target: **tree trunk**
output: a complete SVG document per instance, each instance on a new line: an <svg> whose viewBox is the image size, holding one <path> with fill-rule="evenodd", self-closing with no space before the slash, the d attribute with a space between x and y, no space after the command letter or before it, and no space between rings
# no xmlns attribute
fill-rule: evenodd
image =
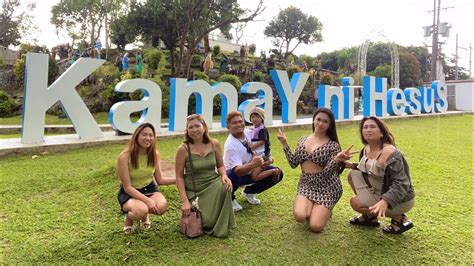
<svg viewBox="0 0 474 266"><path fill-rule="evenodd" d="M206 54L210 52L211 50L209 42L209 36L210 35L206 34L203 39L204 40L204 44L205 52Z"/></svg>
<svg viewBox="0 0 474 266"><path fill-rule="evenodd" d="M189 78L193 78L191 77L190 76L190 66L192 57L194 54L194 49L189 49L187 52L186 57L185 68L185 72L183 73L183 77Z"/></svg>
<svg viewBox="0 0 474 266"><path fill-rule="evenodd" d="M109 40L108 23L108 15L106 15L105 18L104 22L105 26L105 47L106 49L105 58L107 61L108 55L109 44Z"/></svg>
<svg viewBox="0 0 474 266"><path fill-rule="evenodd" d="M175 54L175 50L176 49L172 48L168 50L170 50L170 58L171 72L171 76L174 77L176 76L176 70L174 54Z"/></svg>

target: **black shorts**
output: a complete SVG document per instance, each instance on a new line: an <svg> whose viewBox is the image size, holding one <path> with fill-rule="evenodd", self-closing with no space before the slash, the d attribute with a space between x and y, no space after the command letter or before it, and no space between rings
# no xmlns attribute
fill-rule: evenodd
<svg viewBox="0 0 474 266"><path fill-rule="evenodd" d="M159 189L153 180L151 183L144 187L137 189L139 192L148 197L149 197L155 193L155 192L159 192ZM126 193L122 185L121 184L118 194L118 201L120 205L121 209L123 213L127 213L123 210L123 206L129 199L133 198L131 196Z"/></svg>

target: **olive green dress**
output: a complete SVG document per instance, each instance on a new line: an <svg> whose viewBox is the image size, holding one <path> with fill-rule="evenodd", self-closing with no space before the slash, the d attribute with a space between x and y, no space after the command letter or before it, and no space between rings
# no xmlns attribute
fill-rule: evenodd
<svg viewBox="0 0 474 266"><path fill-rule="evenodd" d="M218 237L227 237L230 229L236 226L231 199L231 193L226 190L220 176L216 171L216 159L214 149L204 156L192 154L193 165L195 170L194 174L197 198L199 196L198 205L201 211L204 233ZM186 158L185 171L185 185L187 197L191 203L195 197L193 190L193 186L191 174L191 168L188 157Z"/></svg>

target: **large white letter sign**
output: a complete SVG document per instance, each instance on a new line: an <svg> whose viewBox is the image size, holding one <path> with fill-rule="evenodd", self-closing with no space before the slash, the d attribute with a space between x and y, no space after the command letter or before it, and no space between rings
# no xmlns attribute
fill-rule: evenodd
<svg viewBox="0 0 474 266"><path fill-rule="evenodd" d="M309 73L294 73L291 80L291 85L290 83L287 72L279 70L271 70L270 73L282 103L282 123L291 123L296 122L297 106L297 102L309 76Z"/></svg>
<svg viewBox="0 0 474 266"><path fill-rule="evenodd" d="M73 125L80 138L85 139L103 138L103 134L90 112L74 88L97 68L106 61L89 58L81 58L65 71L49 88L47 87L48 71L48 54L29 53L26 55L25 74L25 87L23 109L22 143L29 144L42 143L44 135L45 113L52 105L59 101L63 110Z"/></svg>
<svg viewBox="0 0 474 266"><path fill-rule="evenodd" d="M270 86L264 83L260 82L250 82L243 85L240 93L251 94L257 94L257 99L252 99L242 102L239 106L238 110L243 113L244 119L248 122L250 122L250 110L257 106L263 108L265 113L265 118L264 125L272 125L273 109L273 92Z"/></svg>
<svg viewBox="0 0 474 266"><path fill-rule="evenodd" d="M420 114L421 110L421 104L419 99L420 95L420 91L416 88L406 88L404 92L406 100L406 105L405 112L408 114Z"/></svg>
<svg viewBox="0 0 474 266"><path fill-rule="evenodd" d="M432 83L431 88L434 90L435 94L435 111L438 112L444 113L447 111L448 107L446 85L440 81L437 80Z"/></svg>
<svg viewBox="0 0 474 266"><path fill-rule="evenodd" d="M318 85L318 108L323 108L323 107L331 109L334 114L336 120L340 120L343 115L344 110L343 101L344 96L341 87L336 86L322 85Z"/></svg>
<svg viewBox="0 0 474 266"><path fill-rule="evenodd" d="M115 103L111 108L109 112L109 121L112 127L117 130L128 133L133 133L138 126L143 123L150 123L155 127L155 131L158 132L161 130L161 117L162 95L162 91L158 84L146 79L133 79L122 81L116 85L114 92L131 93L137 90L142 90L145 96L139 101L128 101ZM137 122L132 122L130 118L131 113L143 111L141 116Z"/></svg>
<svg viewBox="0 0 474 266"><path fill-rule="evenodd" d="M391 115L402 115L405 110L405 102L406 104L405 96L404 92L401 89L397 88L392 88L387 91L388 102L388 113Z"/></svg>
<svg viewBox="0 0 474 266"><path fill-rule="evenodd" d="M369 116L373 116L382 117L387 115L387 97L386 99L387 92L387 79L378 77L365 76L363 80L363 114L365 117Z"/></svg>
<svg viewBox="0 0 474 266"><path fill-rule="evenodd" d="M188 103L190 95L194 93L196 97L196 113L203 114L206 122L209 128L212 128L213 114L213 98L218 94L221 98L222 103L221 116L221 123L222 127L226 127L225 119L228 112L237 110L238 97L236 88L233 87L230 83L224 82L220 82L215 84L211 87L208 83L203 80L196 80L187 82L187 79L172 78L170 83L170 102L169 125L169 131L184 131L186 128L186 119L188 111Z"/></svg>

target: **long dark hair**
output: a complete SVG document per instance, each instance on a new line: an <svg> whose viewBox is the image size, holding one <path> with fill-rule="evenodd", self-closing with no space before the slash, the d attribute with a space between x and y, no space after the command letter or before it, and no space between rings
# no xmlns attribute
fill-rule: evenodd
<svg viewBox="0 0 474 266"><path fill-rule="evenodd" d="M150 128L153 132L153 135L156 136L155 129L153 125L149 123L146 123L139 125L133 134L128 144L126 151L128 151L131 165L135 169L139 169L138 158L139 149L138 138L139 134L146 128ZM156 149L156 138L147 149L147 165L155 167L156 158L157 154Z"/></svg>
<svg viewBox="0 0 474 266"><path fill-rule="evenodd" d="M312 124L312 130L314 134L315 129L314 124L314 120L316 116L320 113L324 113L329 116L330 122L329 127L326 134L329 138L330 139L338 143L339 145L339 142L337 134L335 122L335 118L333 113L330 109L326 108L318 108L313 115Z"/></svg>
<svg viewBox="0 0 474 266"><path fill-rule="evenodd" d="M372 116L368 117L365 117L361 120L360 125L360 134L361 140L364 145L367 145L368 143L364 138L362 133L364 124L367 120L372 120L376 123L379 128L379 129L382 134L383 135L381 139L382 145L385 144L390 144L394 146L396 146L395 141L395 139L393 135L389 130L386 124L380 119L376 117Z"/></svg>
<svg viewBox="0 0 474 266"><path fill-rule="evenodd" d="M199 114L194 114L187 117L186 127L186 131L184 143L189 143L193 144L194 143L192 139L189 135L188 132L187 127L190 121L195 120L199 121L203 126L205 131L204 130L203 139L203 143L206 144L210 142L210 136L209 138L208 128L203 116Z"/></svg>

